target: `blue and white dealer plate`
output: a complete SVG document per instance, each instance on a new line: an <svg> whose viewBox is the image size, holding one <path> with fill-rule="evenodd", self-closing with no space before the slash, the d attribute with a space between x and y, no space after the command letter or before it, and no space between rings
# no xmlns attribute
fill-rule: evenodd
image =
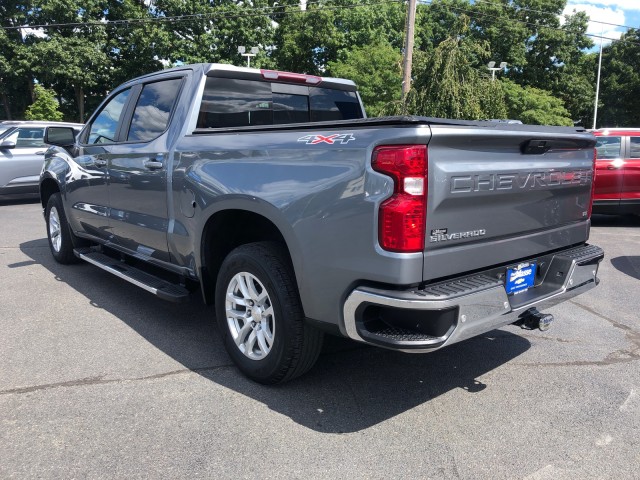
<svg viewBox="0 0 640 480"><path fill-rule="evenodd" d="M515 294L523 292L527 290L534 285L536 269L536 265L535 261L530 263L522 263L513 268L507 269L505 288L507 294Z"/></svg>

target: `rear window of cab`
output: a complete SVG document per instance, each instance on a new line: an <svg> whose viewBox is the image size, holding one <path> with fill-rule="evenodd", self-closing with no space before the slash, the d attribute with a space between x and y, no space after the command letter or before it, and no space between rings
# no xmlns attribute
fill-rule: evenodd
<svg viewBox="0 0 640 480"><path fill-rule="evenodd" d="M197 128L223 128L313 122L347 120L364 118L356 92L301 85L292 85L249 80L209 77L206 81L197 124Z"/></svg>

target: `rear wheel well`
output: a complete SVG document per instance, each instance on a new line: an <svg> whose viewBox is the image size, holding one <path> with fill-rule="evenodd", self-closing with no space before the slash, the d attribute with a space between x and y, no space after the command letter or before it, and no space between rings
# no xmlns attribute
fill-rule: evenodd
<svg viewBox="0 0 640 480"><path fill-rule="evenodd" d="M201 275L203 290L203 295L206 303L213 303L216 280L222 262L231 251L242 245L263 241L273 241L281 244L292 267L291 257L285 240L281 232L271 221L259 214L243 210L226 210L214 214L207 222L204 228L201 247L202 263L202 270Z"/></svg>
<svg viewBox="0 0 640 480"><path fill-rule="evenodd" d="M40 198L43 208L46 208L49 198L54 194L60 192L60 190L56 181L50 178L46 178L48 179L43 180L40 186Z"/></svg>

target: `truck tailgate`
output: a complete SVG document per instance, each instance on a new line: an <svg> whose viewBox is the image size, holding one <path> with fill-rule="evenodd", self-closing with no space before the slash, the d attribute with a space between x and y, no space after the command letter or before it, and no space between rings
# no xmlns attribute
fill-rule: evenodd
<svg viewBox="0 0 640 480"><path fill-rule="evenodd" d="M428 186L426 235L423 279L427 280L533 257L539 254L586 241L589 233L589 214L595 140L591 134L565 133L568 129L539 129L520 126L513 130L463 126L431 125L432 137L428 147Z"/></svg>

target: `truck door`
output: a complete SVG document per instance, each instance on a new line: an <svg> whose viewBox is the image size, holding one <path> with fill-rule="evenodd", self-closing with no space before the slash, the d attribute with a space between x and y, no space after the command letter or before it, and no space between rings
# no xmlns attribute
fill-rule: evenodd
<svg viewBox="0 0 640 480"><path fill-rule="evenodd" d="M117 140L117 133L131 93L131 89L126 89L116 93L106 102L101 110L92 118L88 127L82 132L77 153L73 160L65 187L68 207L67 215L73 230L87 233L107 241L110 237L109 204L107 180L107 160L110 150Z"/></svg>
<svg viewBox="0 0 640 480"><path fill-rule="evenodd" d="M134 252L164 261L170 261L167 242L168 220L167 189L167 166L169 146L166 131L183 82L183 77L173 77L143 84L136 87L135 104L131 109L120 133L121 141L112 147L108 157L110 217L114 242Z"/></svg>
<svg viewBox="0 0 640 480"><path fill-rule="evenodd" d="M594 201L600 205L615 208L619 206L622 188L624 159L623 160L622 141L622 136L598 136L596 147L597 152L596 165L596 176L594 197Z"/></svg>
<svg viewBox="0 0 640 480"><path fill-rule="evenodd" d="M621 206L626 209L629 213L636 213L640 212L640 132L635 133L628 137L627 151L624 162L624 168L621 197Z"/></svg>

